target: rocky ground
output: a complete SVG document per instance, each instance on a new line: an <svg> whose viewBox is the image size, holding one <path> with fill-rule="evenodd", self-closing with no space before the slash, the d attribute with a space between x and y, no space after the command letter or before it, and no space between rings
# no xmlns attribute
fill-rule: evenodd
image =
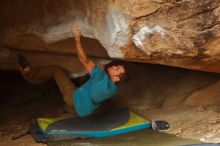
<svg viewBox="0 0 220 146"><path fill-rule="evenodd" d="M34 122L37 117L56 117L67 113L64 103L57 87L53 81L49 83L38 85L30 85L22 79L18 73L10 72L1 72L1 77L2 84L0 97L0 146L40 146L44 145L35 143L30 134L27 134L27 130L30 124ZM149 119L156 119L165 120L170 123L171 128L165 132L184 138L188 138L200 140L204 142L220 143L220 106L218 103L210 105L187 105L181 104L177 106L166 106L170 104L165 104L163 105L159 102L163 101L164 104L164 99L159 100L157 97L164 91L157 86L171 85L172 83L167 84L163 78L163 76L169 77L167 70L162 69L164 74L159 77L160 83L156 84L157 80L153 79L147 81L152 82L151 86L157 87L154 93L147 93L139 95L135 90L141 90L135 83L132 89L134 90L127 89L128 93L126 93L128 98L120 98L120 100L114 99L106 102L105 105L110 105L105 107L115 108L119 106L127 106L129 107L141 115ZM211 92L210 95L218 96L208 88L215 84L219 77L214 76L212 80L212 84L205 84L205 87L201 89L202 94L204 91ZM179 88L179 87L186 92L185 87L192 88L191 84L188 84L186 77L180 82L181 84L174 84L174 87ZM196 82L190 76L189 80L196 86L201 85L201 82ZM132 99L128 97L129 92L135 93L138 97ZM180 92L171 90L173 91L169 96L180 96ZM161 70L159 70L151 66L149 67L159 74ZM201 75L203 81L211 80ZM154 71L150 71L154 73L147 72L149 77L153 74L155 75ZM178 83L177 78L181 78L178 76L176 77L172 76L177 79L172 82ZM207 98L210 98L208 93L206 93ZM148 98L154 94L154 98ZM141 86L146 85L139 82ZM190 94L189 97L194 96L194 94ZM165 88L167 92L170 88ZM121 96L125 96L122 91ZM144 96L139 99L137 98L140 96ZM186 72L181 74L187 75ZM152 87L150 91L154 91ZM155 79L158 79L157 74ZM195 76L199 76L197 73ZM195 91L199 93L199 90ZM172 74L177 72L172 72ZM150 85L146 83L149 87Z"/></svg>
<svg viewBox="0 0 220 146"><path fill-rule="evenodd" d="M200 140L204 142L219 143L220 141L220 113L216 110L216 106L209 106L205 107L199 106L201 107L183 107L176 109L168 110L154 109L146 111L138 111L144 116L151 119L161 119L169 121L171 128L167 132L167 133L175 135L179 137L195 139ZM65 109L63 104L57 105L57 103L53 105L52 104L48 106L46 102L33 101L24 106L16 107L12 107L9 105L2 107L1 105L1 112L4 112L4 114L1 113L0 138L0 146L42 146L45 144L39 144L35 143L30 134L26 133L29 125L38 117L55 117L66 113Z"/></svg>
<svg viewBox="0 0 220 146"><path fill-rule="evenodd" d="M170 122L171 127L167 132L167 133L175 135L179 137L185 138L196 139L204 142L211 143L220 143L220 115L219 111L216 110L216 106L213 105L214 106L209 106L189 107L190 106L182 107L177 109L169 110L153 110L149 112L147 112L146 117L150 117L152 119L163 119Z"/></svg>

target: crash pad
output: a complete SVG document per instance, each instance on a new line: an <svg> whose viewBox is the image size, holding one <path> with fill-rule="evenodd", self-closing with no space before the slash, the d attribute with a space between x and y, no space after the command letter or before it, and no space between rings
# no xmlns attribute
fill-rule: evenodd
<svg viewBox="0 0 220 146"><path fill-rule="evenodd" d="M72 140L80 138L93 137L99 138L104 137L112 136L139 130L142 129L150 128L151 124L148 120L140 116L127 108L121 108L116 110L92 115L85 117L79 117L57 118L39 118L35 124L30 127L30 132L35 140L38 142L59 141Z"/></svg>

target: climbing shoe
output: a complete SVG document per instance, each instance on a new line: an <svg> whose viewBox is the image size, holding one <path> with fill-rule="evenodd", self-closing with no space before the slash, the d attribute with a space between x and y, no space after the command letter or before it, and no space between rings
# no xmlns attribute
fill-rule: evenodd
<svg viewBox="0 0 220 146"><path fill-rule="evenodd" d="M162 131L169 129L170 127L168 122L163 120L153 120L152 123L152 128L153 130Z"/></svg>

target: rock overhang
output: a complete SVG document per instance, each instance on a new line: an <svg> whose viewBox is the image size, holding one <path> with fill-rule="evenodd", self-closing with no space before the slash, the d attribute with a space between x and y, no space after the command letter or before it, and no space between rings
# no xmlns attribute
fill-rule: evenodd
<svg viewBox="0 0 220 146"><path fill-rule="evenodd" d="M0 14L2 19L1 24L1 47L8 46L21 50L32 51L44 51L49 53L66 51L68 54L74 53L70 46L60 45L64 47L53 45L64 40L70 40L73 36L71 32L71 27L73 23L78 23L83 36L97 39L106 50L110 58L114 58L140 62L161 64L199 70L214 72L220 72L220 28L220 2L217 0L183 0L179 1L171 0L131 0L127 1L123 0L112 0L102 1L96 0L68 1L50 0L28 1L22 0L20 1L1 1L2 8ZM100 57L107 57L106 54L96 53ZM97 48L89 48L95 54Z"/></svg>

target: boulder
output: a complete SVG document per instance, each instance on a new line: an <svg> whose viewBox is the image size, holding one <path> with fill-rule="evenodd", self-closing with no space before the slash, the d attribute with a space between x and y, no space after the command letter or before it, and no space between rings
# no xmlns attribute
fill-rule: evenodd
<svg viewBox="0 0 220 146"><path fill-rule="evenodd" d="M90 56L106 58L114 58L145 63L161 64L185 68L220 73L220 67L220 4L219 0L103 0L37 0L20 0L18 1L14 0L6 1L0 1L1 8L0 11L1 22L0 41L0 69L18 69L16 59L17 53L22 53L28 56L41 53L35 60L30 57L28 57L34 65L39 64L36 60L41 60L41 65L52 64L56 64L61 65L71 72L71 65L63 65L68 63L70 56L75 54L74 45L71 30L72 23L77 23L83 36L86 37L84 43ZM54 61L53 57L57 58L61 57L60 61ZM40 59L43 56L49 59Z"/></svg>

